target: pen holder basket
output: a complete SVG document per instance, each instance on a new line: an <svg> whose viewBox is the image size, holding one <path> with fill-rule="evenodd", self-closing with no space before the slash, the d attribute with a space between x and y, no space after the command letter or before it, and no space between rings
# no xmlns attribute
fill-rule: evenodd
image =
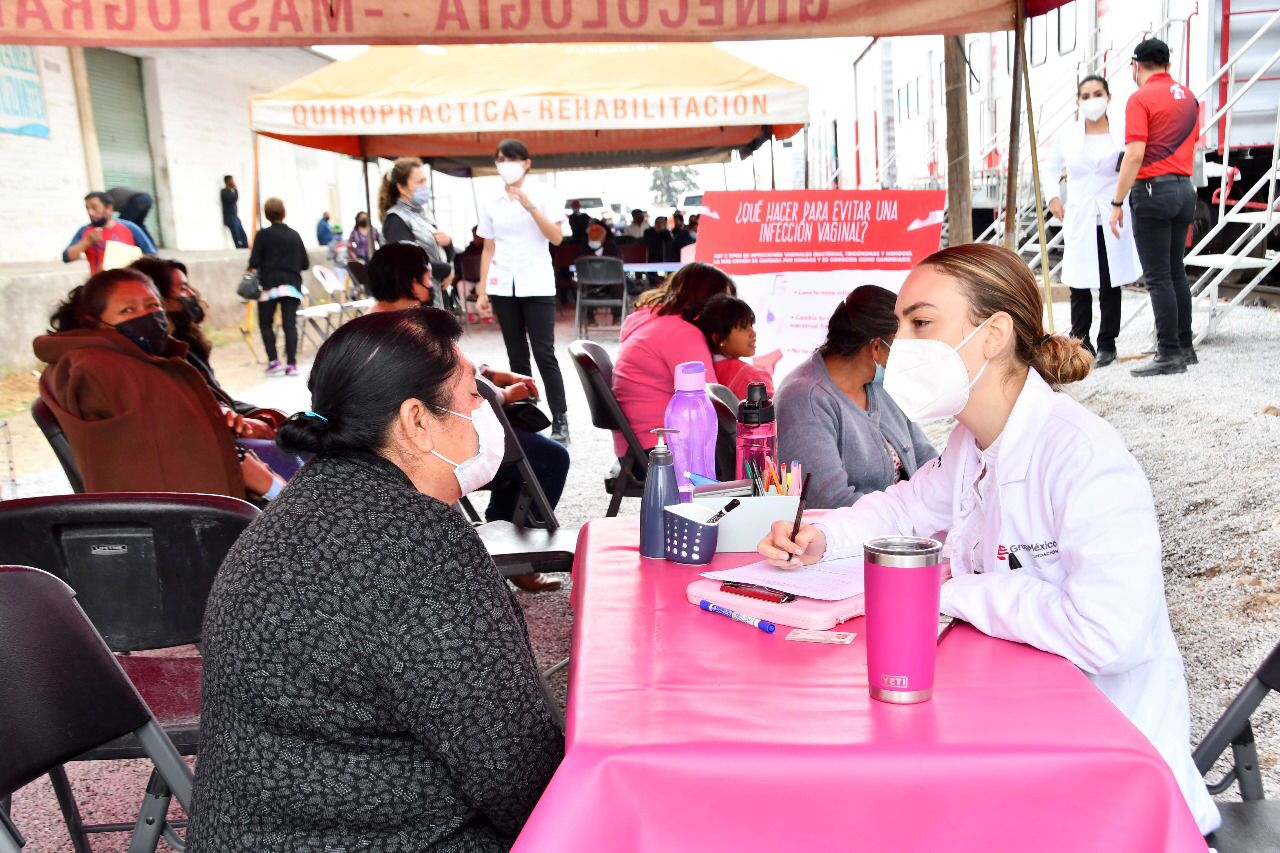
<svg viewBox="0 0 1280 853"><path fill-rule="evenodd" d="M716 551L719 529L718 525L704 523L714 514L715 510L695 504L681 504L664 508L664 534L666 559L683 564L704 565L711 561Z"/></svg>

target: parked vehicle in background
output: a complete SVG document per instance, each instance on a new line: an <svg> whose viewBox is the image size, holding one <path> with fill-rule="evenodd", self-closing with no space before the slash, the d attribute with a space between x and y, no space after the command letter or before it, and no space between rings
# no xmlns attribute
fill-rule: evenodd
<svg viewBox="0 0 1280 853"><path fill-rule="evenodd" d="M703 205L703 192L686 194L683 198L679 210L683 213L687 221L690 216L703 214L707 210Z"/></svg>

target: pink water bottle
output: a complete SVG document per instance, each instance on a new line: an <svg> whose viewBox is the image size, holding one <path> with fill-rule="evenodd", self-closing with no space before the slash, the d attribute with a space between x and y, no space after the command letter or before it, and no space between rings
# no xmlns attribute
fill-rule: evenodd
<svg viewBox="0 0 1280 853"><path fill-rule="evenodd" d="M747 398L739 404L737 415L736 450L736 479L745 478L744 461L750 460L754 467L762 471L779 462L777 448L777 427L773 401L769 398L766 386L761 382L753 382L748 385Z"/></svg>
<svg viewBox="0 0 1280 853"><path fill-rule="evenodd" d="M941 543L929 538L893 536L867 540L864 544L866 635L869 687L872 698L889 703L908 704L922 702L931 698L935 668L941 576Z"/></svg>

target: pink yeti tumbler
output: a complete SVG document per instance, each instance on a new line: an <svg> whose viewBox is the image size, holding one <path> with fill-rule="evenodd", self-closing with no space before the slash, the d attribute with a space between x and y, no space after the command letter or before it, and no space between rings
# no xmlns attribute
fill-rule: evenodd
<svg viewBox="0 0 1280 853"><path fill-rule="evenodd" d="M866 635L870 696L881 701L900 704L920 703L931 698L935 667L941 575L941 542L927 538L893 536L867 540L864 544Z"/></svg>

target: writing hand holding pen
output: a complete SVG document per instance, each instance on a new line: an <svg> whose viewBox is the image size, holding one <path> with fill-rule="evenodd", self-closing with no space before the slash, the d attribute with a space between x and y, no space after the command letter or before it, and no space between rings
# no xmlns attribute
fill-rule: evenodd
<svg viewBox="0 0 1280 853"><path fill-rule="evenodd" d="M792 539L793 522L780 519L773 524L768 535L758 543L758 552L775 567L797 569L818 562L827 549L827 542L821 529L813 525L803 525Z"/></svg>

